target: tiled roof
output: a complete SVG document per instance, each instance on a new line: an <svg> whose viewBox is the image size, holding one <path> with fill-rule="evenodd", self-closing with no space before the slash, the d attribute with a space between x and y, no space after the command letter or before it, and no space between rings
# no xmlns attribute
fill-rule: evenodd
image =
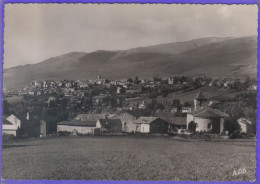
<svg viewBox="0 0 260 184"><path fill-rule="evenodd" d="M175 114L171 113L165 113L161 112L163 113L156 113L156 115L157 115L162 119L172 125L186 125L186 117L175 117Z"/></svg>
<svg viewBox="0 0 260 184"><path fill-rule="evenodd" d="M12 123L5 119L3 119L2 124L5 125L12 125Z"/></svg>
<svg viewBox="0 0 260 184"><path fill-rule="evenodd" d="M217 109L215 109L207 106L203 108L196 111L191 112L191 115L192 113L194 117L209 117L207 118L212 117L228 117L230 116L225 113Z"/></svg>
<svg viewBox="0 0 260 184"><path fill-rule="evenodd" d="M156 120L157 119L159 118L157 117L142 117L138 118L135 122L137 124L149 124Z"/></svg>
<svg viewBox="0 0 260 184"><path fill-rule="evenodd" d="M73 120L71 121L63 121L58 123L58 125L62 125L75 126L80 126L95 127L96 125L96 121L85 121Z"/></svg>
<svg viewBox="0 0 260 184"><path fill-rule="evenodd" d="M107 114L79 114L75 119L75 120L88 121L97 121L99 119L105 119L106 115Z"/></svg>
<svg viewBox="0 0 260 184"><path fill-rule="evenodd" d="M99 120L102 125L107 124L120 124L121 126L121 120L119 119L99 119Z"/></svg>

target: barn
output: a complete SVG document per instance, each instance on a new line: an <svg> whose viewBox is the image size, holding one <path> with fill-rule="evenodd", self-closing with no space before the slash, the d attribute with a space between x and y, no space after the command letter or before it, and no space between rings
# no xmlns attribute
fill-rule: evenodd
<svg viewBox="0 0 260 184"><path fill-rule="evenodd" d="M93 134L94 133L94 129L97 128L96 125L96 121L85 121L74 120L70 121L63 121L58 123L57 126L57 134L59 135L63 133L67 133L75 135Z"/></svg>
<svg viewBox="0 0 260 184"><path fill-rule="evenodd" d="M121 112L117 114L110 118L113 119L120 119L122 123L122 131L125 132L131 132L135 131L136 127L136 124L134 124L135 120L137 119L136 116L127 112Z"/></svg>
<svg viewBox="0 0 260 184"><path fill-rule="evenodd" d="M3 119L2 124L2 134L14 135L15 136L17 135L17 131L19 127L18 126L13 124L7 120L5 119Z"/></svg>
<svg viewBox="0 0 260 184"><path fill-rule="evenodd" d="M136 132L145 133L167 133L168 127L168 123L160 118L158 117L140 117L135 121L136 127Z"/></svg>
<svg viewBox="0 0 260 184"><path fill-rule="evenodd" d="M104 132L109 133L121 133L122 131L122 123L120 119L110 119L107 118L103 119L99 119L97 122L97 128L100 128L101 132L106 133Z"/></svg>

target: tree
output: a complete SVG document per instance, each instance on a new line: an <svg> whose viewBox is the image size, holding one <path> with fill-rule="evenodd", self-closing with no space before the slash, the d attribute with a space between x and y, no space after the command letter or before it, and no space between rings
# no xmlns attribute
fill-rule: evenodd
<svg viewBox="0 0 260 184"><path fill-rule="evenodd" d="M191 104L189 102L185 102L183 105L183 107L191 107Z"/></svg>
<svg viewBox="0 0 260 184"><path fill-rule="evenodd" d="M229 135L235 132L235 131L239 131L241 128L238 122L231 118L227 118L226 120L225 118L224 125L224 131L228 131L229 133Z"/></svg>
<svg viewBox="0 0 260 184"><path fill-rule="evenodd" d="M3 114L8 115L9 113L9 104L7 100L3 100Z"/></svg>
<svg viewBox="0 0 260 184"><path fill-rule="evenodd" d="M188 128L191 132L195 132L196 130L196 123L193 121L192 121L188 123Z"/></svg>
<svg viewBox="0 0 260 184"><path fill-rule="evenodd" d="M172 104L174 108L175 107L179 107L180 105L180 100L178 99L174 99L172 103L174 104Z"/></svg>
<svg viewBox="0 0 260 184"><path fill-rule="evenodd" d="M158 109L163 110L164 108L163 104L159 103L157 103L154 105L154 109L157 110Z"/></svg>
<svg viewBox="0 0 260 184"><path fill-rule="evenodd" d="M128 82L132 83L133 81L133 79L132 78L128 78L127 81Z"/></svg>

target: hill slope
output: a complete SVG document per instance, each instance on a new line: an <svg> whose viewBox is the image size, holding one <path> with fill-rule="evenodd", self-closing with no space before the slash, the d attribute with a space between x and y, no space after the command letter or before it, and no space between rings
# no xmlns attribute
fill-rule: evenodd
<svg viewBox="0 0 260 184"><path fill-rule="evenodd" d="M145 47L141 47L122 51L98 51L90 53L83 53L73 52L60 56L51 58L37 64L14 67L4 70L4 87L7 89L15 89L20 88L34 80L50 80L73 79L94 79L99 75L106 78L115 79L122 79L137 76L144 78L150 78L156 75L163 77L167 77L176 74L193 76L204 75L212 77L235 77L256 76L257 72L257 37L251 36L252 37L234 38L203 38L185 42L171 43Z"/></svg>

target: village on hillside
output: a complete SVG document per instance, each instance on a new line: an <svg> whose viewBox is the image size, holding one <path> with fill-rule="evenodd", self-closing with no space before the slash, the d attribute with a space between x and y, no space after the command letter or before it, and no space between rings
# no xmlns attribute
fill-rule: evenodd
<svg viewBox="0 0 260 184"><path fill-rule="evenodd" d="M124 80L114 80L104 79L100 76L95 80L88 80L84 81L80 80L46 81L35 81L22 89L4 92L2 134L7 137L25 138L30 137L61 136L74 135L74 136L85 135L162 135L201 134L214 135L218 137L240 137L255 136L256 132L256 80L248 78L244 79L227 79L199 77L172 76L166 79L155 77L151 80L140 79L137 77Z"/></svg>

